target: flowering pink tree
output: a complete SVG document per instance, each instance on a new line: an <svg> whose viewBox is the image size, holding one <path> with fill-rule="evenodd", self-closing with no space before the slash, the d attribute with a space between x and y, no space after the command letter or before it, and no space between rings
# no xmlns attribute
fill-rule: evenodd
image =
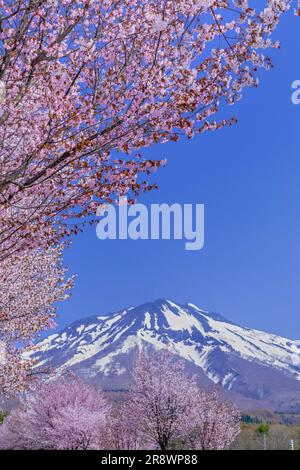
<svg viewBox="0 0 300 470"><path fill-rule="evenodd" d="M50 383L44 383L32 394L22 399L21 404L11 412L0 428L0 449L64 449L77 450L98 449L102 448L102 441L104 437L105 429L110 411L110 407L100 392L75 377L64 377Z"/></svg>
<svg viewBox="0 0 300 470"><path fill-rule="evenodd" d="M204 391L197 386L194 378L190 378L184 371L184 366L182 362L175 359L173 355L166 351L149 355L142 353L138 359L133 374L134 383L128 394L128 398L122 408L120 436L125 436L131 448L149 449L156 448L164 450L177 445L190 449L222 449L227 448L239 432L239 415L235 407L222 401L220 396L216 390ZM124 440L120 440L117 448L124 444Z"/></svg>
<svg viewBox="0 0 300 470"><path fill-rule="evenodd" d="M131 428L138 432L138 439L142 448L159 448L163 450L168 449L172 440L182 437L183 431L187 428L190 411L197 388L194 379L188 378L184 372L182 362L174 360L174 355L166 351L149 355L142 353L138 358L133 373L133 385L129 392L125 407L129 433Z"/></svg>
<svg viewBox="0 0 300 470"><path fill-rule="evenodd" d="M189 449L212 450L220 450L228 448L240 431L240 416L237 409L231 404L222 401L220 394L217 390L210 391L198 390L194 397L194 403L191 409L190 420L190 428L186 434L185 440Z"/></svg>
<svg viewBox="0 0 300 470"><path fill-rule="evenodd" d="M113 408L105 436L105 441L104 448L111 450L138 450L143 448L143 442L141 442L141 435L135 424L135 419L128 415L127 401L123 405Z"/></svg>
<svg viewBox="0 0 300 470"><path fill-rule="evenodd" d="M72 286L73 278L65 279L66 271L61 262L62 247L49 248L45 251L37 250L16 255L0 263L0 393L12 393L21 386L25 385L26 380L30 373L32 363L21 357L24 349L39 331L46 329L54 325L53 321L56 313L55 303L64 300L68 297L67 292Z"/></svg>
<svg viewBox="0 0 300 470"><path fill-rule="evenodd" d="M290 6L290 0L267 0L261 11L255 12L247 0L46 0L0 0L0 247L0 261L25 246L46 246L58 236L68 235L70 230L65 223L68 218L94 214L98 201L109 201L119 194L135 193L148 188L147 183L137 179L138 175L156 168L161 162L143 161L139 155L129 157L111 156L112 150L132 155L139 149L154 143L178 140L183 134L190 138L195 134L216 129L232 122L215 118L222 100L231 104L240 98L244 87L256 85L255 73L258 67L270 68L270 60L260 52L266 47L279 47L269 39L281 16Z"/></svg>

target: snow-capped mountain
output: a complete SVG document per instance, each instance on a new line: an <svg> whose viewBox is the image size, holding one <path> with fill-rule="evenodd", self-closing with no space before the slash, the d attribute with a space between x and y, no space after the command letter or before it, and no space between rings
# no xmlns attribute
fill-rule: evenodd
<svg viewBox="0 0 300 470"><path fill-rule="evenodd" d="M276 335L240 326L229 321L217 314L205 311L192 304L181 305L165 299L161 299L135 307L131 307L118 312L89 317L75 322L59 333L53 334L36 345L34 356L39 366L51 365L57 367L60 372L66 368L72 370L90 382L101 383L105 389L123 389L128 386L132 364L137 351L142 348L153 349L168 348L185 361L189 371L197 374L204 387L214 383L222 385L226 392L242 406L247 407L260 406L283 411L300 411L300 343Z"/></svg>

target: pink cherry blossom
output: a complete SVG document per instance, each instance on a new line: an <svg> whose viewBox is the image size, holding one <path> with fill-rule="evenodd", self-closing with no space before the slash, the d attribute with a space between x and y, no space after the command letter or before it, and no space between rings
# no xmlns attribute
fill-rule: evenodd
<svg viewBox="0 0 300 470"><path fill-rule="evenodd" d="M223 402L220 395L215 390L205 391L199 387L195 377L188 376L184 370L184 363L178 360L168 351L149 354L143 353L139 356L133 372L133 384L129 391L128 398L121 409L121 424L120 435L125 436L128 448L153 449L160 449L165 450L177 444L192 449L220 449L227 448L239 432L239 416L237 411L233 406ZM120 448L125 439L113 440L115 447Z"/></svg>
<svg viewBox="0 0 300 470"><path fill-rule="evenodd" d="M62 265L61 257L62 253L62 246L42 251L38 249L13 256L1 263L0 276L0 394L11 394L24 387L31 374L31 362L24 359L24 352L30 345L30 341L41 331L53 326L53 322L56 314L56 302L65 300L68 296L67 292L73 285L73 278L65 279L66 270Z"/></svg>
<svg viewBox="0 0 300 470"><path fill-rule="evenodd" d="M190 450L196 449L203 450L222 450L228 448L240 431L240 416L236 407L229 403L224 402L221 397L220 391L216 390L205 391L199 388L194 396L190 416L189 427L185 435L187 445Z"/></svg>
<svg viewBox="0 0 300 470"><path fill-rule="evenodd" d="M110 411L110 407L101 392L86 384L76 377L69 376L61 378L53 382L43 383L31 394L22 399L20 404L15 408L0 427L0 449L31 450L44 449L48 450L61 449L78 450L101 449Z"/></svg>
<svg viewBox="0 0 300 470"><path fill-rule="evenodd" d="M184 364L166 350L162 352L142 353L138 356L133 373L133 382L122 404L109 405L101 392L91 387L72 375L67 375L53 381L35 384L35 388L22 399L20 404L13 410L0 427L0 449L99 449L118 450L163 449L178 448L208 450L213 449L218 450L228 448L239 432L239 415L235 407L223 400L217 390L205 390L199 387L195 378L189 376L184 370Z"/></svg>
<svg viewBox="0 0 300 470"><path fill-rule="evenodd" d="M290 6L290 0L267 0L261 11L255 12L250 2L239 0L124 0L116 2L109 0L0 0L0 260L28 247L45 246L82 229L79 221L70 227L70 220L93 218L98 202L108 202L130 192L132 198L141 191L150 189L147 174L162 165L160 161L145 161L136 151L154 143L175 141L184 136L190 137L234 123L234 119L225 120L217 117L221 103L233 104L240 98L245 87L257 85L256 71L259 67L270 68L270 60L262 53L265 48L278 47L271 36L281 16Z"/></svg>

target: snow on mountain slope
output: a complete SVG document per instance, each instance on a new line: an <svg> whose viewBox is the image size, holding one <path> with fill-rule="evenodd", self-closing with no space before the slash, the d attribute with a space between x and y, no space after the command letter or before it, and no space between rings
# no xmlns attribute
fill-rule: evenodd
<svg viewBox="0 0 300 470"><path fill-rule="evenodd" d="M202 378L220 384L225 388L258 400L269 398L274 401L274 387L280 392L275 401L292 395L293 403L300 401L300 343L276 335L244 327L231 323L219 315L205 311L192 304L181 305L168 300L161 299L136 307L132 307L119 312L86 318L70 325L61 332L50 336L38 344L34 356L40 365L53 365L61 370L65 368L71 369L91 381L103 383L110 386L123 386L128 382L133 359L137 350L144 348L168 348L183 359Z"/></svg>

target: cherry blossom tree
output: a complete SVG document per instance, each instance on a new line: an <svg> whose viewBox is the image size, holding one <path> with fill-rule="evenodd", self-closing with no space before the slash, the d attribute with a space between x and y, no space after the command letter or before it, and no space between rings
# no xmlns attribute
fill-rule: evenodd
<svg viewBox="0 0 300 470"><path fill-rule="evenodd" d="M190 427L186 434L185 441L190 450L196 449L205 450L220 450L228 448L236 438L240 431L240 416L238 411L234 406L229 403L222 401L219 390L206 391L199 389L194 397L194 403L191 409L190 423Z"/></svg>
<svg viewBox="0 0 300 470"><path fill-rule="evenodd" d="M143 443L141 440L141 434L135 425L135 421L128 413L127 401L123 404L112 408L112 411L106 431L105 435L104 448L111 450L136 450L143 449ZM148 451L150 448L148 445Z"/></svg>
<svg viewBox="0 0 300 470"><path fill-rule="evenodd" d="M0 449L28 450L46 449L50 450L57 449L82 450L93 449L102 449L101 444L110 412L110 407L101 392L86 384L74 376L58 378L55 382L44 383L39 386L35 392L23 398L20 405L12 411L10 415L4 420L4 424L0 428Z"/></svg>
<svg viewBox="0 0 300 470"><path fill-rule="evenodd" d="M25 247L47 246L58 238L82 229L79 222L71 225L67 222L83 216L93 217L98 202L114 200L118 195L135 194L152 186L138 176L157 168L164 162L143 160L137 151L154 143L174 141L185 135L189 138L196 134L217 129L233 121L217 118L221 102L233 104L240 98L244 87L257 85L256 72L259 67L270 68L270 60L262 53L265 48L280 46L270 38L280 18L290 5L290 0L267 0L261 10L256 10L245 0L0 0L0 261Z"/></svg>
<svg viewBox="0 0 300 470"><path fill-rule="evenodd" d="M65 300L68 296L68 290L72 287L73 277L65 280L66 270L62 265L61 257L62 253L62 246L41 251L37 249L30 252L25 252L5 260L0 265L0 392L9 394L26 385L26 380L30 374L32 364L30 360L25 360L23 356L24 351L38 332L53 326L56 312L55 302Z"/></svg>
<svg viewBox="0 0 300 470"><path fill-rule="evenodd" d="M182 437L183 432L188 426L189 415L194 396L197 391L195 380L185 375L183 362L174 360L174 355L167 351L150 354L141 353L137 360L133 373L133 385L129 391L128 398L124 406L126 411L128 434L132 428L138 435L138 440L143 449L156 448L164 450L168 449L172 441Z"/></svg>
<svg viewBox="0 0 300 470"><path fill-rule="evenodd" d="M126 441L128 448L152 449L158 448L164 450L176 446L192 449L213 449L218 450L227 448L233 441L239 432L239 414L236 408L230 404L224 402L217 390L204 390L198 386L194 377L189 377L184 371L184 364L168 351L149 354L143 353L138 357L133 373L133 386L129 391L128 398L122 408L121 415L121 428L116 448L120 448Z"/></svg>

